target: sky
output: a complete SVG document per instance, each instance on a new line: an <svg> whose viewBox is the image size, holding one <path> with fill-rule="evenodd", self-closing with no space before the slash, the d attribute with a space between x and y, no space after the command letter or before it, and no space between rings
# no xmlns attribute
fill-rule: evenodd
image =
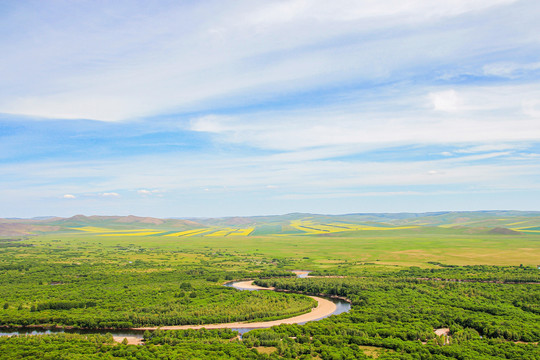
<svg viewBox="0 0 540 360"><path fill-rule="evenodd" d="M368 212L417 212L451 210L540 210L540 3L536 0L412 0L134 1L8 0L0 4L0 217L69 216L77 214L201 217L279 214L294 212L333 214Z"/></svg>

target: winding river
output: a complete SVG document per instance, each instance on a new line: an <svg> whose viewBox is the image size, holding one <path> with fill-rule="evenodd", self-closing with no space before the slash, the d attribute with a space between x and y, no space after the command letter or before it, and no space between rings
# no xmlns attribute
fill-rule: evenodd
<svg viewBox="0 0 540 360"><path fill-rule="evenodd" d="M316 321L333 315L337 315L349 311L351 307L350 303L340 299L336 299L317 296L309 296L317 301L318 306L308 313L301 315L279 320L260 322L243 322L199 325L161 326L159 328L165 330L190 329L197 329L204 328L209 329L228 328L237 331L241 334L254 329L267 328L277 325L284 324L304 324L311 321ZM140 343L144 330L154 330L159 327L142 327L129 330L92 330L70 329L50 329L30 328L0 329L0 336L25 335L35 335L57 333L100 334L111 333L118 342L125 338L135 344ZM253 284L253 280L246 281L233 281L223 285L241 290L251 291L268 290L275 290L272 288L264 288ZM298 277L307 277L308 272L304 271L295 271Z"/></svg>

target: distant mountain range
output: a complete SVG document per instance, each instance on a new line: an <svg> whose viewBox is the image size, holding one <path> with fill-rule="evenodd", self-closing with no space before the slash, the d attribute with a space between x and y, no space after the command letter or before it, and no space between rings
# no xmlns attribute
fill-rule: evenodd
<svg viewBox="0 0 540 360"><path fill-rule="evenodd" d="M481 228L494 234L510 234L524 232L540 232L540 212L522 211L474 211L411 213L358 213L338 215L330 215L303 213L293 213L281 215L211 218L169 218L163 219L150 217L128 216L94 216L76 215L68 218L56 217L43 217L28 219L0 219L0 236L20 236L63 231L82 231L103 234L112 231L118 232L139 230L142 232L191 234L218 232L225 234L261 235L282 234L329 234L333 233L380 229L388 230L407 227Z"/></svg>

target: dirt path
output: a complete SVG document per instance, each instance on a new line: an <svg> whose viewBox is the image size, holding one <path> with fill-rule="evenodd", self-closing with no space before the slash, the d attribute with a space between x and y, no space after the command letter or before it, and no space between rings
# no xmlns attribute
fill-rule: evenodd
<svg viewBox="0 0 540 360"><path fill-rule="evenodd" d="M319 304L308 313L293 317L279 320L260 322L240 322L215 324L193 325L163 326L158 328L164 330L173 330L196 329L206 328L207 329L240 328L247 328L251 329L256 328L266 328L283 324L297 324L317 320L330 315L337 309L336 304L329 300L315 296L309 296ZM253 284L253 280L235 283L235 287L242 289L260 290L264 289L271 290L271 288L264 288ZM139 328L134 328L134 330L155 330L159 327L141 327Z"/></svg>

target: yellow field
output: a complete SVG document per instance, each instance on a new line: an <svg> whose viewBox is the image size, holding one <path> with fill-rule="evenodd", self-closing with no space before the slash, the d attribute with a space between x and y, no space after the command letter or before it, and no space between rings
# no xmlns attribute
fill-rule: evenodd
<svg viewBox="0 0 540 360"><path fill-rule="evenodd" d="M531 233L540 233L540 230L531 230L519 228L511 228L511 230L522 232Z"/></svg>
<svg viewBox="0 0 540 360"><path fill-rule="evenodd" d="M211 229L193 229L195 230L190 230L163 235L164 236L187 237L202 234L206 232L211 231Z"/></svg>
<svg viewBox="0 0 540 360"><path fill-rule="evenodd" d="M168 237L187 237L196 236L215 237L238 236L249 236L255 229L254 227L246 228L218 227L194 229L175 232L155 229L141 229L121 230L87 226L88 227L72 228L71 229L102 236L149 236L154 235ZM396 230L417 228L421 225L399 226L374 226L357 224L337 223L339 222L323 224L308 220L294 220L289 223L291 227L301 231L306 235L314 235L355 231L373 231Z"/></svg>
<svg viewBox="0 0 540 360"><path fill-rule="evenodd" d="M361 225L354 224L338 223L321 224L308 220L294 220L290 222L290 226L296 229L304 232L311 235L318 234L336 233L337 232L352 231L367 230L371 231L392 230L407 229L420 227L418 225L410 226L386 227L381 227Z"/></svg>
<svg viewBox="0 0 540 360"><path fill-rule="evenodd" d="M86 226L88 227L72 228L71 229L85 232L100 236L145 236L156 235L162 233L164 237L189 237L198 235L214 237L237 236L248 236L253 232L255 228L244 228L240 229L234 228L204 228L188 230L170 233L164 230L150 229L117 230L105 228Z"/></svg>
<svg viewBox="0 0 540 360"><path fill-rule="evenodd" d="M69 229L75 230L93 233L128 233L141 232L145 232L158 231L154 229L135 229L117 230L105 228L86 226L87 227L71 228Z"/></svg>
<svg viewBox="0 0 540 360"><path fill-rule="evenodd" d="M211 232L213 233L203 235L203 236L210 237L222 237L226 236L230 233L236 229L228 228L222 228L222 229Z"/></svg>
<svg viewBox="0 0 540 360"><path fill-rule="evenodd" d="M229 233L228 237L229 236L249 236L254 230L254 228L247 228L245 229L236 229L236 231Z"/></svg>
<svg viewBox="0 0 540 360"><path fill-rule="evenodd" d="M525 223L529 222L529 220L525 220L527 221L522 221L511 223L505 225L507 226L512 226Z"/></svg>
<svg viewBox="0 0 540 360"><path fill-rule="evenodd" d="M163 233L163 231L149 231L145 232L141 232L125 233L117 233L101 234L97 236L144 236L153 235L161 233Z"/></svg>

